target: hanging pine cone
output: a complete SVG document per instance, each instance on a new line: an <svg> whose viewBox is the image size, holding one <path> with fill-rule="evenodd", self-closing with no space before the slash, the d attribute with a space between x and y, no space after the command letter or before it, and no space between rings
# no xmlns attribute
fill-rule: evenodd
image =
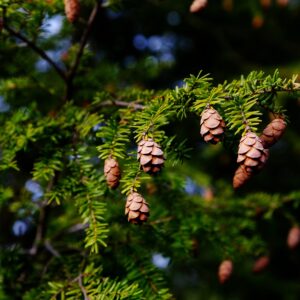
<svg viewBox="0 0 300 300"><path fill-rule="evenodd" d="M287 244L290 249L294 249L299 245L300 241L300 228L297 226L295 226L291 228L288 234L287 240Z"/></svg>
<svg viewBox="0 0 300 300"><path fill-rule="evenodd" d="M234 189L238 189L239 188L247 182L252 176L252 174L247 172L244 165L240 165L236 171L233 178L233 185Z"/></svg>
<svg viewBox="0 0 300 300"><path fill-rule="evenodd" d="M233 264L231 260L225 260L220 264L218 273L219 281L222 284L226 282L230 277L232 273L233 269Z"/></svg>
<svg viewBox="0 0 300 300"><path fill-rule="evenodd" d="M278 7L279 6L284 7L288 5L289 1L290 0L277 0Z"/></svg>
<svg viewBox="0 0 300 300"><path fill-rule="evenodd" d="M191 13L195 13L201 11L207 4L207 0L194 0L190 7L190 11Z"/></svg>
<svg viewBox="0 0 300 300"><path fill-rule="evenodd" d="M165 160L163 151L161 149L160 145L153 141L153 139L147 139L149 140L142 139L139 143L138 145L137 158L144 172L151 174L154 174L158 172L162 169Z"/></svg>
<svg viewBox="0 0 300 300"><path fill-rule="evenodd" d="M270 262L270 260L268 256L261 256L263 257L259 257L255 262L253 266L252 271L255 273L259 273L265 270L269 264Z"/></svg>
<svg viewBox="0 0 300 300"><path fill-rule="evenodd" d="M119 166L118 161L112 158L107 158L104 163L104 173L106 180L107 184L110 188L114 189L118 187L120 178L121 178L121 174Z"/></svg>
<svg viewBox="0 0 300 300"><path fill-rule="evenodd" d="M203 111L200 122L200 133L203 138L205 142L209 142L213 144L220 142L223 136L224 131L225 127L225 123L221 116L220 115L215 109L211 108L208 108Z"/></svg>
<svg viewBox="0 0 300 300"><path fill-rule="evenodd" d="M247 132L246 135L241 138L238 150L238 155L237 162L242 165L244 165L247 173L252 173L259 170L263 168L269 156L269 151L263 147L262 142L256 134L252 132Z"/></svg>
<svg viewBox="0 0 300 300"><path fill-rule="evenodd" d="M65 9L65 13L68 20L72 23L76 21L79 15L80 9L80 5L78 0L64 0Z"/></svg>
<svg viewBox="0 0 300 300"><path fill-rule="evenodd" d="M264 148L269 148L277 142L282 136L283 135L287 125L285 121L283 119L277 118L276 118L269 123L263 131L260 137L262 141Z"/></svg>
<svg viewBox="0 0 300 300"><path fill-rule="evenodd" d="M148 204L143 197L139 194L135 192L132 192L127 198L127 200L125 210L125 214L127 217L129 222L136 224L141 224L144 222L146 222L149 216L149 208Z"/></svg>
<svg viewBox="0 0 300 300"><path fill-rule="evenodd" d="M263 8L268 8L272 5L272 1L270 0L260 0L260 3Z"/></svg>

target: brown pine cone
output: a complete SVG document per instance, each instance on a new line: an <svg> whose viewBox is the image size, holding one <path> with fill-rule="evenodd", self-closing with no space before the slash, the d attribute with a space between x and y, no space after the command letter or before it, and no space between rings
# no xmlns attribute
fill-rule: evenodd
<svg viewBox="0 0 300 300"><path fill-rule="evenodd" d="M261 6L264 8L268 8L272 5L272 1L270 0L260 0Z"/></svg>
<svg viewBox="0 0 300 300"><path fill-rule="evenodd" d="M144 139L139 142L138 147L137 154L137 158L144 172L151 174L154 174L158 172L162 169L165 160L163 151L161 149L160 145L153 141L153 139L144 140L146 139Z"/></svg>
<svg viewBox="0 0 300 300"><path fill-rule="evenodd" d="M233 264L231 260L225 260L220 264L218 273L219 281L222 284L226 282L230 277L233 271Z"/></svg>
<svg viewBox="0 0 300 300"><path fill-rule="evenodd" d="M129 195L128 194L125 210L125 214L127 217L129 222L136 224L141 224L144 222L146 222L149 216L149 205L141 195L135 192L134 192Z"/></svg>
<svg viewBox="0 0 300 300"><path fill-rule="evenodd" d="M260 137L262 141L264 148L269 148L277 142L282 136L283 135L287 125L285 121L282 119L279 118L272 120L266 127L263 131Z"/></svg>
<svg viewBox="0 0 300 300"><path fill-rule="evenodd" d="M284 7L288 5L289 1L290 0L277 0L278 7L279 6Z"/></svg>
<svg viewBox="0 0 300 300"><path fill-rule="evenodd" d="M215 109L211 108L208 108L203 111L201 118L200 125L200 133L202 137L203 137L205 142L209 142L213 144L220 142L223 136L224 131L225 127L225 123L221 116L220 115Z"/></svg>
<svg viewBox="0 0 300 300"><path fill-rule="evenodd" d="M255 262L253 266L252 271L255 273L259 273L265 270L269 264L270 262L270 260L268 256L262 256L258 258Z"/></svg>
<svg viewBox="0 0 300 300"><path fill-rule="evenodd" d="M243 185L252 177L252 173L248 173L246 170L244 165L240 165L236 171L233 178L233 185L234 189L238 189L239 188Z"/></svg>
<svg viewBox="0 0 300 300"><path fill-rule="evenodd" d="M194 0L192 4L190 6L190 12L193 13L199 12L201 10L207 5L207 0Z"/></svg>
<svg viewBox="0 0 300 300"><path fill-rule="evenodd" d="M80 11L80 5L78 0L64 0L65 9L65 13L68 20L72 23L76 21L79 15Z"/></svg>
<svg viewBox="0 0 300 300"><path fill-rule="evenodd" d="M111 188L114 189L118 187L121 176L121 174L118 162L116 159L111 158L107 158L104 163L104 174L106 178L107 185Z"/></svg>
<svg viewBox="0 0 300 300"><path fill-rule="evenodd" d="M291 228L288 234L287 240L287 244L290 249L294 249L299 245L300 241L300 228L297 226L295 226Z"/></svg>
<svg viewBox="0 0 300 300"><path fill-rule="evenodd" d="M269 154L268 150L264 149L262 142L256 134L252 132L248 132L241 138L238 150L238 156L237 161L239 164L244 165L247 173L252 173L259 170L263 168L268 158Z"/></svg>

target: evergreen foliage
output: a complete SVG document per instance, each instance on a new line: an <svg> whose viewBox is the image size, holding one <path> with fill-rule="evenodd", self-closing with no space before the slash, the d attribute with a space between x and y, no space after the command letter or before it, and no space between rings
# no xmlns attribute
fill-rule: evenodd
<svg viewBox="0 0 300 300"><path fill-rule="evenodd" d="M173 299L168 269L155 265L154 257L158 254L170 258L174 267L201 261L204 267L216 268L215 262L230 258L237 266L247 259L269 254L269 242L261 228L261 224L272 226L280 214L293 226L299 222L296 216L299 206L300 190L292 188L274 193L257 189L253 192L235 192L231 186L231 177L239 139L249 130L259 135L269 121L269 115L287 119L289 115L281 97L298 98L300 89L296 74L287 79L276 70L270 75L262 71L254 71L239 78L219 83L203 71L185 78L183 86L167 89L155 89L140 87L129 82L115 86L114 81L126 77L106 61L97 71L93 48L86 45L97 18L105 9L116 10L143 5L124 1L82 1L82 10L79 20L73 25L64 20L63 28L56 38L47 34L46 21L50 18L64 13L63 0L37 1L4 1L0 2L0 16L3 24L0 50L4 55L12 50L17 60L4 63L0 81L0 96L10 105L8 110L0 114L0 190L1 226L7 226L0 239L0 299ZM224 139L225 149L220 146L200 146L187 124L193 124L193 130L198 133L200 117L204 108L215 108L225 120L226 128ZM153 176L143 173L137 159L137 144L143 139L151 139L160 144L166 157L166 164L161 173ZM150 217L147 223L137 227L129 223L124 215L125 199L132 191L141 193L150 204ZM103 163L106 158L117 158L122 170L121 186L114 192L107 187L103 171ZM217 165L225 151L230 152L225 174L213 175L203 167L198 169L200 163L213 162ZM67 37L75 40L66 54L57 60L48 53ZM40 58L47 62L49 69L44 73L34 66ZM200 192L188 193L188 180L195 187L201 186ZM12 233L10 228L19 221L25 225ZM102 75L104 82L96 83Z"/></svg>

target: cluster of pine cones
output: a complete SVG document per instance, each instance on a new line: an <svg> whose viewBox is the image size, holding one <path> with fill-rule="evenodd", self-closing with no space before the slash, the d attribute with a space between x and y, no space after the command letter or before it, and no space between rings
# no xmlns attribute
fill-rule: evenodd
<svg viewBox="0 0 300 300"><path fill-rule="evenodd" d="M240 140L237 161L239 166L235 173L233 180L233 186L235 189L240 187L246 182L255 174L263 168L269 156L269 148L280 139L286 127L286 122L281 118L276 118L268 124L259 138L254 132L248 131ZM163 167L165 160L164 154L161 146L152 139L144 137L138 144L137 151L137 158L140 164L140 168L145 172L152 175L158 173ZM200 121L200 133L205 142L216 144L223 139L225 128L225 123L219 112L212 107L207 107L202 113ZM140 224L148 220L149 212L149 205L141 195L134 191L128 195L125 209L125 213L130 223ZM118 187L121 176L120 168L117 159L110 157L105 160L104 167L104 174L106 178L107 184L110 188L114 189Z"/></svg>
<svg viewBox="0 0 300 300"><path fill-rule="evenodd" d="M242 186L246 182L255 174L263 168L269 156L269 148L279 140L285 131L286 123L282 118L276 118L270 122L263 131L260 137L259 137L254 133L249 130L241 139L239 145L237 162L239 166L235 173L233 180L233 187L236 189ZM225 126L225 122L217 111L211 107L207 107L202 114L200 124L200 133L205 142L209 142L215 144L221 141L224 134Z"/></svg>
<svg viewBox="0 0 300 300"><path fill-rule="evenodd" d="M235 173L233 180L233 187L237 189L250 179L250 178L264 167L269 156L269 148L273 145L280 139L284 132L287 124L284 120L280 118L276 118L271 121L263 131L259 138L255 133L249 131L241 138L238 150L238 154L237 163L239 163L239 166Z"/></svg>
<svg viewBox="0 0 300 300"><path fill-rule="evenodd" d="M161 171L165 161L165 157L160 145L150 138L143 138L138 144L137 154L137 158L140 164L140 169L149 174L153 175ZM141 224L147 220L149 216L149 206L145 199L138 193L133 191L128 195L125 207L125 214L127 217L129 222L136 224ZM110 157L105 160L104 165L104 173L106 180L108 186L113 189L117 188L120 182L121 174L120 168L118 162L115 158Z"/></svg>
<svg viewBox="0 0 300 300"><path fill-rule="evenodd" d="M222 261L219 266L218 273L219 282L222 284L229 280L233 272L233 262L229 259ZM299 246L300 242L300 227L298 226L293 226L289 231L287 237L286 243L289 249L293 250ZM252 272L255 273L259 273L263 271L267 268L270 263L270 259L268 255L266 255L259 257L254 263L252 268Z"/></svg>

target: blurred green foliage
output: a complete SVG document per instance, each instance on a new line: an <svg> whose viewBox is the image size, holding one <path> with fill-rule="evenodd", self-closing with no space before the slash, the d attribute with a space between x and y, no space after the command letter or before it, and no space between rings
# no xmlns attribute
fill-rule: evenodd
<svg viewBox="0 0 300 300"><path fill-rule="evenodd" d="M286 6L272 0L270 6L263 5L266 1L209 1L206 8L195 14L188 12L191 1L149 0L80 1L80 16L73 25L64 17L64 2L60 0L34 1L0 1L0 224L0 299L274 299L297 300L300 290L299 249L290 251L285 244L289 228L299 224L299 175L300 127L297 77L291 75L298 72L300 47L299 26L300 2L290 0ZM285 115L290 123L283 138L271 150L271 156L264 170L239 191L234 191L230 185L234 171L238 141L245 128L244 116L255 132L260 133L269 120L270 114ZM142 173L136 160L136 143L144 136L151 137L161 144L167 158L163 173L152 177ZM223 145L205 145L199 134L199 116L208 103L218 109L228 125ZM127 222L124 212L125 198L131 189L139 191L150 204L150 219L142 226L135 226ZM103 171L103 160L111 156L118 158L124 175L119 189L113 192L107 188ZM217 282L218 263L229 258L235 263L231 281L222 286ZM253 261L261 255L268 255L272 262L263 274L252 274ZM95 4L100 6L91 26L87 22ZM82 46L83 56L78 55ZM86 34L87 44L82 42Z"/></svg>

